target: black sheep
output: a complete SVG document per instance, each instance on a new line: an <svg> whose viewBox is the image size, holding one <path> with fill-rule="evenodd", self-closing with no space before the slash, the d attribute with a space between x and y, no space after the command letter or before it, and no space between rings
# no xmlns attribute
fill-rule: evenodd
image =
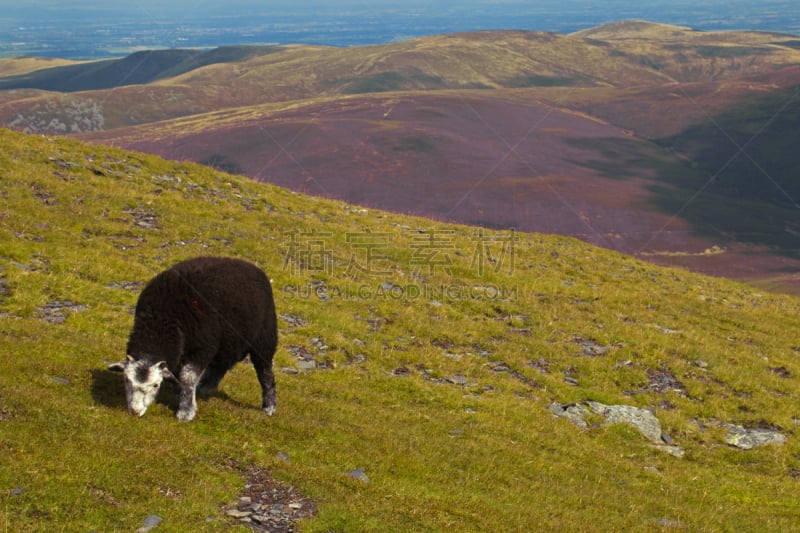
<svg viewBox="0 0 800 533"><path fill-rule="evenodd" d="M142 417L149 405L153 402L164 379L175 381L181 387L177 419L190 422L196 415L196 390L205 393L215 389L228 370L249 354L262 389L262 409L269 415L273 415L277 404L273 368L273 358L278 342L276 314L271 286L268 277L257 267L238 258L200 257L181 262L159 274L146 285L138 299L133 327L127 346L127 360L109 366L110 370L124 372L126 396L129 412Z"/></svg>

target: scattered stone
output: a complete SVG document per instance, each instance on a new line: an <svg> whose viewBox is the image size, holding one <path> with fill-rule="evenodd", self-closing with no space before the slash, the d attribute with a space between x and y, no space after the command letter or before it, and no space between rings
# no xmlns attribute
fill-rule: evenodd
<svg viewBox="0 0 800 533"><path fill-rule="evenodd" d="M137 529L135 533L146 533L156 528L163 520L162 518L157 515L148 515L143 522L143 526Z"/></svg>
<svg viewBox="0 0 800 533"><path fill-rule="evenodd" d="M357 354L353 355L349 362L351 364L362 364L366 362L367 358L365 354L361 353L355 353Z"/></svg>
<svg viewBox="0 0 800 533"><path fill-rule="evenodd" d="M332 368L334 364L324 361L318 361L314 358L318 356L323 356L327 354L328 346L324 344L320 338L311 339L312 344L316 350L317 356L313 354L306 348L302 346L290 346L286 349L299 360L294 364L299 371L308 370Z"/></svg>
<svg viewBox="0 0 800 533"><path fill-rule="evenodd" d="M528 366L537 370L542 374L546 374L550 373L550 362L544 358L540 358L535 361L531 361Z"/></svg>
<svg viewBox="0 0 800 533"><path fill-rule="evenodd" d="M460 354L448 351L444 351L444 356L454 360L459 361L464 357Z"/></svg>
<svg viewBox="0 0 800 533"><path fill-rule="evenodd" d="M685 454L685 450L679 446L669 445L655 445L654 448L672 455L677 458L683 458Z"/></svg>
<svg viewBox="0 0 800 533"><path fill-rule="evenodd" d="M459 374L448 377L445 381L449 383L461 386L466 386L468 382L467 378L462 375Z"/></svg>
<svg viewBox="0 0 800 533"><path fill-rule="evenodd" d="M158 229L158 219L156 215L140 207L138 208L131 208L124 210L124 213L133 217L136 226L146 229Z"/></svg>
<svg viewBox="0 0 800 533"><path fill-rule="evenodd" d="M330 294L329 294L326 282L321 280L316 280L311 283L311 288L313 293L319 300L324 301L329 301L331 298Z"/></svg>
<svg viewBox="0 0 800 533"><path fill-rule="evenodd" d="M36 310L36 314L40 319L51 324L60 324L65 322L69 313L74 312L80 312L89 308L85 305L75 303L69 300L55 300Z"/></svg>
<svg viewBox="0 0 800 533"><path fill-rule="evenodd" d="M57 376L54 376L53 379L54 382L66 385L71 385L71 381L69 379Z"/></svg>
<svg viewBox="0 0 800 533"><path fill-rule="evenodd" d="M299 494L296 489L276 481L263 469L251 468L247 473L247 481L244 494L239 497L236 502L223 507L224 514L256 532L283 533L289 533L295 531L295 521L313 516L316 511L316 506L313 501Z"/></svg>
<svg viewBox="0 0 800 533"><path fill-rule="evenodd" d="M301 317L291 314L283 314L278 316L285 321L290 327L304 327L309 323Z"/></svg>
<svg viewBox="0 0 800 533"><path fill-rule="evenodd" d="M348 476L364 483L369 483L370 481L369 477L365 473L363 468L357 468L347 472Z"/></svg>
<svg viewBox="0 0 800 533"><path fill-rule="evenodd" d="M144 282L140 281L126 281L124 282L113 282L106 285L107 288L123 290L137 292L144 286Z"/></svg>
<svg viewBox="0 0 800 533"><path fill-rule="evenodd" d="M312 345L317 349L320 355L325 355L329 347L323 342L321 338L312 338L311 341Z"/></svg>
<svg viewBox="0 0 800 533"><path fill-rule="evenodd" d="M665 518L658 518L653 521L659 526L665 528L674 528L681 529L684 527L680 522L673 520Z"/></svg>
<svg viewBox="0 0 800 533"><path fill-rule="evenodd" d="M302 371L305 370L313 370L317 368L317 363L313 360L301 360L296 363L297 369Z"/></svg>
<svg viewBox="0 0 800 533"><path fill-rule="evenodd" d="M24 264L17 262L12 262L12 265L18 269L23 271L26 272L35 272L39 269L36 266Z"/></svg>
<svg viewBox="0 0 800 533"><path fill-rule="evenodd" d="M287 347L287 351L288 351L294 356L299 359L312 360L313 356L305 347L301 346L293 346L295 345Z"/></svg>
<svg viewBox="0 0 800 533"><path fill-rule="evenodd" d="M1 404L0 405L0 423L1 421L9 419L12 415L12 411Z"/></svg>
<svg viewBox="0 0 800 533"><path fill-rule="evenodd" d="M698 367L702 369L707 369L709 365L707 361L701 360L697 359L699 360L694 361L694 364Z"/></svg>
<svg viewBox="0 0 800 533"><path fill-rule="evenodd" d="M571 385L575 386L579 386L579 381L575 378L571 376L565 376L564 378L564 382Z"/></svg>
<svg viewBox="0 0 800 533"><path fill-rule="evenodd" d="M768 367L768 370L782 378L791 378L792 376L791 372L783 366L779 367Z"/></svg>
<svg viewBox="0 0 800 533"><path fill-rule="evenodd" d="M593 357L602 356L612 348L609 346L603 345L592 339L584 339L581 337L576 337L573 341L582 347L582 354L586 356Z"/></svg>
<svg viewBox="0 0 800 533"><path fill-rule="evenodd" d="M669 392L675 392L682 396L686 396L686 391L685 387L674 375L669 368L664 365L659 369L649 368L647 372L648 376L648 390L661 394Z"/></svg>
<svg viewBox="0 0 800 533"><path fill-rule="evenodd" d="M728 430L728 434L725 438L725 442L730 445L741 449L748 450L758 447L771 444L783 445L787 438L781 433L772 429L756 428L748 429L741 426L724 423L721 426Z"/></svg>
<svg viewBox="0 0 800 533"><path fill-rule="evenodd" d="M407 376L411 374L411 370L407 367L406 366L402 366L395 369L390 372L390 375L398 377L402 377Z"/></svg>
<svg viewBox="0 0 800 533"><path fill-rule="evenodd" d="M289 454L285 452L277 452L275 456L276 459L282 462L287 464L291 462Z"/></svg>
<svg viewBox="0 0 800 533"><path fill-rule="evenodd" d="M661 332L665 334L674 334L679 333L682 331L664 327L656 324L652 325Z"/></svg>
<svg viewBox="0 0 800 533"><path fill-rule="evenodd" d="M1 272L0 273L0 304L4 303L5 298L11 295L11 291L8 286Z"/></svg>
<svg viewBox="0 0 800 533"><path fill-rule="evenodd" d="M13 496L17 496L21 495L24 491L24 488L20 487L16 487L11 491L11 495Z"/></svg>

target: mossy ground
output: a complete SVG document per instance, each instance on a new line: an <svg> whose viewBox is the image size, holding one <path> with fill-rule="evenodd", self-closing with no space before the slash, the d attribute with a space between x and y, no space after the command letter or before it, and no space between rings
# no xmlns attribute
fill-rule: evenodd
<svg viewBox="0 0 800 533"><path fill-rule="evenodd" d="M221 507L242 491L244 466L260 465L318 502L318 516L301 524L303 531L650 531L677 526L694 531L790 531L800 520L798 418L800 300L768 294L735 283L653 266L567 238L485 231L388 214L304 196L196 166L69 141L0 132L0 505L0 531L134 531L148 514L159 514L163 531L218 531L229 526ZM276 356L279 406L271 419L259 411L259 390L252 367L240 364L224 379L219 393L200 402L195 422L178 423L169 394L140 420L126 414L121 379L104 368L122 357L140 284L180 259L203 254L239 256L261 265L274 279L282 342ZM651 407L674 442L687 451L682 460L657 450L633 429L617 426L581 430L551 414L549 404L588 400ZM745 452L728 447L717 421L780 428L788 443ZM648 385L655 370L669 373L685 391L658 391ZM299 352L315 357L318 369L293 373ZM589 339L609 349L598 356L586 356L580 343ZM371 482L350 479L346 472L362 467Z"/></svg>

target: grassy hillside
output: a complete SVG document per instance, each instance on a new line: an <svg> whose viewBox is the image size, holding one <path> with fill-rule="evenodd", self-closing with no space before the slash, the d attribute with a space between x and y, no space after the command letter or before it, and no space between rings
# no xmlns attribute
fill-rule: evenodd
<svg viewBox="0 0 800 533"><path fill-rule="evenodd" d="M790 530L800 520L798 420L800 300L765 294L739 284L653 266L570 239L445 225L304 196L198 166L64 140L0 131L0 329L0 451L0 527L5 531L135 530L149 514L160 515L163 531L221 531L231 524L221 508L243 494L247 467L263 467L318 503L317 516L300 524L303 531L579 531L728 530ZM220 393L199 402L198 419L186 425L175 421L169 395L139 420L126 414L121 379L104 368L122 357L136 297L144 281L177 260L200 254L232 255L257 262L271 274L276 291L282 342L276 357L279 405L275 418L263 417L253 368L241 364L223 382ZM586 430L553 415L550 407L588 400L650 408L660 420L666 440L686 451L681 459L664 452L627 425L605 425L593 414ZM727 445L725 423L781 431L787 443L744 451ZM347 475L360 467L370 482Z"/></svg>

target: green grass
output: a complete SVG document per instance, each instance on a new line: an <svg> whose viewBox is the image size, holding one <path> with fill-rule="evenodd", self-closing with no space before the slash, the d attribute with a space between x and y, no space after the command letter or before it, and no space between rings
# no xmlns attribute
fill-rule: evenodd
<svg viewBox="0 0 800 533"><path fill-rule="evenodd" d="M229 527L221 506L235 499L245 482L240 471L249 464L264 467L318 502L318 516L302 523L302 531L655 531L675 522L690 531L789 530L800 520L797 492L800 449L797 440L800 300L760 292L742 285L651 265L570 239L532 234L515 234L513 263L499 252L508 232L485 232L496 263L473 263L479 244L474 229L378 212L305 196L201 167L70 141L0 131L0 428L0 531L134 531L150 513L163 517L162 531L219 531ZM200 401L198 417L188 425L176 422L168 394L140 420L126 414L121 379L104 368L123 356L139 284L178 260L200 254L235 255L261 264L273 278L279 314L303 319L302 323L280 320L281 343L276 358L279 403L276 417L263 417L253 368L240 364L224 380L219 394ZM627 426L579 429L549 413L549 404L588 400L653 407L666 432L687 452L682 460L657 450ZM781 427L788 443L745 452L727 447L716 421ZM686 395L648 391L648 370L666 368L686 387ZM294 366L293 346L314 353L331 368L291 374L280 369ZM42 308L58 299L84 305L56 325L42 320ZM449 255L452 271L424 268L431 249ZM577 337L612 347L601 357L584 357ZM308 254L289 255L290 230ZM346 475L362 467L371 480L367 485ZM432 249L422 246L433 229L441 231ZM368 264L363 241L376 244ZM565 372L579 380L577 387L564 382ZM322 242L318 257L306 243ZM317 355L316 337L329 347ZM547 374L531 365L545 359ZM769 369L780 367L790 374L784 378ZM502 361L510 372L493 370ZM312 260L304 266L284 260Z"/></svg>

